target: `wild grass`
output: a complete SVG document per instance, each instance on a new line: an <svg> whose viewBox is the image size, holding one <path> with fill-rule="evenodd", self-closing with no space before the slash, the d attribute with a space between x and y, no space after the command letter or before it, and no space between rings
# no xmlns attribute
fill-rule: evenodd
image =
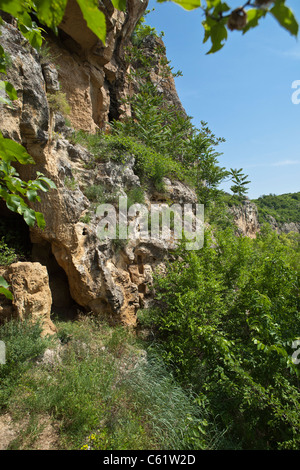
<svg viewBox="0 0 300 470"><path fill-rule="evenodd" d="M56 322L59 331L52 339L40 337L40 327L31 323L10 322L0 327L0 337L7 345L8 360L6 366L0 366L1 390L0 397L1 411L11 415L15 423L21 423L25 416L31 417L16 440L10 444L10 448L32 448L40 432L38 424L43 416L48 416L58 432L58 449L109 449L113 450L206 448L212 445L207 418L190 394L179 386L157 357L148 357L143 345L132 333L122 327L112 327L91 317L86 317L73 322ZM53 352L52 359L47 362L43 354L46 349Z"/></svg>

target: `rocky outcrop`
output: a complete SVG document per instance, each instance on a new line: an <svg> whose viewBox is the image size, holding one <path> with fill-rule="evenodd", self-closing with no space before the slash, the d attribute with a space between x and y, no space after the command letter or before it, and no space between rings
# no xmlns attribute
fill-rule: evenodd
<svg viewBox="0 0 300 470"><path fill-rule="evenodd" d="M49 280L46 267L39 263L25 262L12 263L8 268L0 268L0 274L6 279L10 286L13 297L13 301L5 300L0 307L0 319L14 317L21 320L30 319L41 322L41 326L43 330L43 334L53 334L56 329L50 318L52 302L52 297L49 285Z"/></svg>
<svg viewBox="0 0 300 470"><path fill-rule="evenodd" d="M271 226L273 230L274 230L279 234L287 234L291 232L293 232L300 233L300 223L298 222L291 222L279 223L273 216L269 215L266 217L268 218L268 222Z"/></svg>
<svg viewBox="0 0 300 470"><path fill-rule="evenodd" d="M240 204L229 208L229 212L233 215L233 219L235 224L237 228L238 233L251 238L255 238L257 234L260 230L262 223L259 217L259 210L256 204L250 200L246 199ZM300 222L291 222L279 223L273 216L269 215L265 215L265 223L268 223L274 231L275 231L279 234L287 234L293 232L300 233Z"/></svg>
<svg viewBox="0 0 300 470"><path fill-rule="evenodd" d="M127 0L127 13L115 10L110 0L101 1L101 8L105 15L106 19L107 34L105 46L88 28L82 16L80 9L74 0L69 0L67 6L64 18L59 27L59 34L58 38L49 33L47 40L48 49L47 57L42 60L46 64L52 61L56 64L61 91L65 93L71 107L70 120L73 127L91 132L102 129L111 117L117 118L128 110L121 101L128 92L128 84L126 80L126 64L124 60L124 49L129 40L138 21L147 7L148 0Z"/></svg>
<svg viewBox="0 0 300 470"><path fill-rule="evenodd" d="M168 62L166 52L166 48L162 39L155 35L148 35L143 39L139 45L139 48L143 50L143 55L150 64L150 69L148 78L155 87L157 93L163 95L164 103L175 107L183 116L187 116L177 93L173 74L169 72L166 65ZM138 91L139 83L132 82L133 92ZM137 70L138 70L140 65L138 61L130 66Z"/></svg>
<svg viewBox="0 0 300 470"><path fill-rule="evenodd" d="M34 260L43 264L43 271L29 282L25 267L7 273L11 285L16 294L14 307L20 317L26 316L31 306L34 317L40 308L40 316L49 318L50 291L43 295L44 307L36 296L47 283L45 277L48 272L53 299L63 308L67 308L70 299L85 310L131 325L136 325L136 312L139 307L147 306L151 298L152 275L156 269L163 270L166 256L170 247L166 240L141 239L121 240L99 239L97 232L101 218L86 195L86 188L92 185L102 185L107 194L124 195L128 188L140 185L139 177L133 172L134 162L131 155L124 156L125 164L119 164L109 161L100 162L96 167L90 168L91 156L86 149L72 143L70 139L70 128L66 126L63 116L52 105L48 95L54 97L57 92L64 93L71 108L70 119L72 127L93 132L100 128L104 129L111 116L119 117L124 111L122 99L128 90L124 72L123 51L136 23L148 5L140 0L128 0L128 10L126 14L115 10L109 0L104 0L103 6L108 26L107 42L105 47L85 27L79 10L69 1L66 13L59 30L58 39L49 35L50 55L37 53L29 46L13 24L3 23L0 42L11 58L13 66L9 68L7 78L17 90L18 98L13 108L1 105L0 128L4 136L22 143L35 160L36 164L19 168L22 179L34 178L37 170L44 173L56 184L57 189L41 195L41 202L34 207L45 215L46 230L30 229ZM181 203L195 201L197 197L186 185L165 180L165 191L145 194L147 203L172 201ZM140 224L137 215L132 222ZM60 291L65 293L66 304ZM68 285L61 279L64 275ZM18 295L22 287L23 294Z"/></svg>
<svg viewBox="0 0 300 470"><path fill-rule="evenodd" d="M256 205L249 200L247 199L238 205L230 208L230 212L233 216L235 224L239 233L243 235L251 238L255 238L260 228L258 217L258 210Z"/></svg>

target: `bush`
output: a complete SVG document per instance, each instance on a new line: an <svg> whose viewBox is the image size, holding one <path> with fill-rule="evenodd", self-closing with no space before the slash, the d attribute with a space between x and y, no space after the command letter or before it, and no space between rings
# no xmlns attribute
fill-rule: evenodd
<svg viewBox="0 0 300 470"><path fill-rule="evenodd" d="M126 194L127 196L127 202L128 208L134 204L144 204L145 202L145 193L143 188L141 187L136 186L128 190Z"/></svg>
<svg viewBox="0 0 300 470"><path fill-rule="evenodd" d="M50 109L55 113L55 112L59 112L64 116L66 116L70 114L71 109L69 104L67 100L66 94L60 91L58 91L54 93L47 93L47 98Z"/></svg>
<svg viewBox="0 0 300 470"><path fill-rule="evenodd" d="M122 135L106 135L102 133L91 135L81 131L73 134L73 142L85 146L94 155L94 162L90 165L96 165L97 161L111 160L124 165L129 158L135 158L134 170L145 185L153 184L157 189L162 189L163 177L171 177L183 180L187 177L187 172L182 164L176 161L168 155L164 155L157 152L146 146L138 141L133 137Z"/></svg>
<svg viewBox="0 0 300 470"><path fill-rule="evenodd" d="M148 328L150 324L162 349L163 358L175 369L177 379L182 383L190 383L201 402L205 403L221 428L228 429L227 436L233 448L254 449L298 449L300 444L298 433L300 422L297 410L300 404L298 382L300 374L299 368L292 360L292 343L299 335L300 328L299 305L299 266L294 267L295 252L293 246L282 243L276 234L265 230L254 240L235 236L232 228L213 232L213 239L207 233L204 247L198 252L180 252L180 258L169 266L168 276L156 278L156 307L146 317Z"/></svg>
<svg viewBox="0 0 300 470"><path fill-rule="evenodd" d="M42 328L38 322L34 323L29 320L22 321L12 320L0 326L0 340L4 342L6 347L6 363L0 366L0 378L1 382L0 397L0 408L4 408L8 403L12 395L16 389L24 373L32 367L32 361L38 358L44 351L49 344L49 339L41 337Z"/></svg>
<svg viewBox="0 0 300 470"><path fill-rule="evenodd" d="M84 189L84 193L85 195L91 202L99 204L109 203L113 203L116 201L117 197L117 192L108 192L104 186L100 184L94 184L90 186L89 186Z"/></svg>
<svg viewBox="0 0 300 470"><path fill-rule="evenodd" d="M206 411L194 401L194 397L180 386L156 354L146 353L141 342L131 333L121 326L112 328L92 317L86 317L73 322L56 322L58 332L48 345L57 354L51 362L38 361L47 344L47 340L40 337L40 330L32 324L9 323L0 329L1 337L6 342L9 362L0 368L2 386L0 394L3 411L9 411L15 420L22 419L25 414L31 417L31 422L37 422L40 416L49 416L58 426L60 449L71 449L88 448L98 450L181 449L214 448L219 433L213 424L210 428ZM15 448L27 448L29 440L23 441L21 435L19 441L11 444ZM24 435L31 432L29 423ZM36 436L32 435L32 443Z"/></svg>
<svg viewBox="0 0 300 470"><path fill-rule="evenodd" d="M297 193L289 193L281 195L265 195L253 201L257 206L259 215L260 223L269 223L270 221L269 216L274 217L276 221L280 224L292 222L300 222L300 192Z"/></svg>
<svg viewBox="0 0 300 470"><path fill-rule="evenodd" d="M0 266L6 266L11 264L17 260L17 255L14 248L10 248L5 242L4 238L3 236L0 240Z"/></svg>

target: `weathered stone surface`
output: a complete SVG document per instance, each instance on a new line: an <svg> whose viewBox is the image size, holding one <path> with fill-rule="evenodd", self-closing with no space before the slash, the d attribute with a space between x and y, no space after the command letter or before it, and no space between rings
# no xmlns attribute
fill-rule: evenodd
<svg viewBox="0 0 300 470"><path fill-rule="evenodd" d="M274 230L279 234L285 233L286 234L293 232L300 233L300 223L296 222L287 222L282 224L278 223L278 222L273 216L269 215L268 217L268 221L272 228Z"/></svg>
<svg viewBox="0 0 300 470"><path fill-rule="evenodd" d="M24 47L24 38L15 27L9 24L5 24L1 29L1 44L10 57L13 64L8 70L8 79L14 86L18 95L18 100L15 101L13 109L1 104L1 113L0 118L1 130L5 137L10 137L17 141L26 141L42 147L47 143L48 138L49 116L49 110L45 90L45 83L41 65L38 60L38 55L33 49Z"/></svg>
<svg viewBox="0 0 300 470"><path fill-rule="evenodd" d="M258 209L255 203L250 201L246 199L241 205L237 206L233 206L230 210L234 217L234 221L240 234L247 236L251 238L255 238L257 234L260 230L260 226L258 214ZM268 215L268 222L273 230L280 234L284 233L287 234L293 232L300 233L300 223L296 222L279 223L272 215Z"/></svg>
<svg viewBox="0 0 300 470"><path fill-rule="evenodd" d="M18 262L12 264L6 268L1 269L3 277L6 279L10 286L10 289L13 295L13 299L11 303L5 299L3 308L2 303L3 299L1 299L0 316L0 321L4 316L8 319L9 313L14 317L21 319L19 320L31 319L34 321L40 320L43 328L43 334L52 334L57 330L50 318L51 312L52 298L49 283L47 269L39 263L23 262ZM7 310L10 303L10 312Z"/></svg>
<svg viewBox="0 0 300 470"><path fill-rule="evenodd" d="M149 0L128 0L126 13L116 10L109 0L102 1L100 7L106 18L107 35L105 46L88 28L77 3L73 0L69 0L67 6L64 18L59 27L61 32L59 42L54 38L48 38L53 58L58 67L58 77L61 89L66 95L71 108L70 121L75 128L95 133L98 128L103 128L108 121L110 114L118 115L124 111L121 99L126 95L126 67L123 59L124 49L128 42L136 24L146 9Z"/></svg>
<svg viewBox="0 0 300 470"><path fill-rule="evenodd" d="M259 231L260 227L258 219L258 211L256 205L250 201L246 199L244 202L237 206L233 206L230 210L234 217L234 221L236 225L238 230L242 235L247 236L251 238L256 238L256 236Z"/></svg>
<svg viewBox="0 0 300 470"><path fill-rule="evenodd" d="M187 185L179 181L172 181L167 178L163 178L164 189L160 191L154 189L152 192L151 197L153 201L159 201L163 202L168 200L173 201L176 203L186 204L190 204L197 203L197 197L196 192Z"/></svg>
<svg viewBox="0 0 300 470"><path fill-rule="evenodd" d="M156 88L157 92L163 95L165 101L170 105L175 106L176 109L181 112L183 116L187 116L178 95L175 84L174 78L172 74L166 74L163 69L163 64L167 61L166 52L166 48L162 39L153 35L150 35L144 38L140 46L143 50L143 54L150 59L152 64L151 71L149 75L150 80Z"/></svg>
<svg viewBox="0 0 300 470"><path fill-rule="evenodd" d="M56 68L53 64L49 63L42 65L42 72L45 80L46 88L47 92L52 93L58 92L60 90L60 86L58 78L58 73Z"/></svg>

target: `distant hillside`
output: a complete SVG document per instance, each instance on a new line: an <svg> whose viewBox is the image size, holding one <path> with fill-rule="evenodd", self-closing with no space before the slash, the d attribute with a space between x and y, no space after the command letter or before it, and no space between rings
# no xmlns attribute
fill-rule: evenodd
<svg viewBox="0 0 300 470"><path fill-rule="evenodd" d="M270 195L264 195L252 201L257 205L258 210L259 222L261 224L266 222L279 227L286 226L290 224L294 224L299 227L300 225L300 192L295 193L288 193L280 195L268 194Z"/></svg>

